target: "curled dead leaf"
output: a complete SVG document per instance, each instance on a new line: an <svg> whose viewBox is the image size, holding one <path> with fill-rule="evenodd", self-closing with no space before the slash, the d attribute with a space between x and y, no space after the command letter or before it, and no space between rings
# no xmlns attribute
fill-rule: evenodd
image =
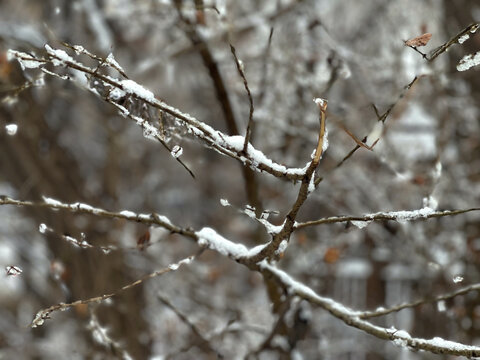
<svg viewBox="0 0 480 360"><path fill-rule="evenodd" d="M424 34L408 40L404 42L406 46L416 47L425 46L430 40L432 36L432 34L430 33L424 33Z"/></svg>

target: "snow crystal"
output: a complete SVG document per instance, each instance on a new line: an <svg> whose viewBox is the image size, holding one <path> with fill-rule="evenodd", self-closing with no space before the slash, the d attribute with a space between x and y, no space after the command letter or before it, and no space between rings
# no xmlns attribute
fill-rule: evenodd
<svg viewBox="0 0 480 360"><path fill-rule="evenodd" d="M360 229L362 229L368 226L372 221L356 221L354 220L350 222L355 226Z"/></svg>
<svg viewBox="0 0 480 360"><path fill-rule="evenodd" d="M175 158L179 158L183 153L183 148L181 146L175 145L171 151L171 155Z"/></svg>
<svg viewBox="0 0 480 360"><path fill-rule="evenodd" d="M74 203L73 205L72 203L70 207L74 209L81 210L85 211L94 212L95 209L91 206L87 204L81 203Z"/></svg>
<svg viewBox="0 0 480 360"><path fill-rule="evenodd" d="M453 280L454 283L460 283L465 279L461 276L458 275L454 277Z"/></svg>
<svg viewBox="0 0 480 360"><path fill-rule="evenodd" d="M51 48L48 44L45 44L45 48L48 54L51 56L55 57L57 59L52 59L53 65L56 66L62 65L65 61L73 62L73 60L64 50L56 49Z"/></svg>
<svg viewBox="0 0 480 360"><path fill-rule="evenodd" d="M433 210L437 209L438 205L438 200L433 196L431 195L428 197L423 198L423 204L425 208L430 208Z"/></svg>
<svg viewBox="0 0 480 360"><path fill-rule="evenodd" d="M283 240L280 244L278 248L275 252L276 254L280 254L284 252L285 252L286 249L288 245L288 241L287 240Z"/></svg>
<svg viewBox="0 0 480 360"><path fill-rule="evenodd" d="M474 66L476 66L480 64L480 51L474 54L470 54L463 57L459 62L456 67L458 71L465 71L469 69Z"/></svg>
<svg viewBox="0 0 480 360"><path fill-rule="evenodd" d="M124 71L122 67L120 65L115 59L112 53L111 53L107 56L106 61L106 63L110 65L116 69L124 73Z"/></svg>
<svg viewBox="0 0 480 360"><path fill-rule="evenodd" d="M304 175L309 164L304 168L294 168L288 169L283 165L274 162L270 159L262 152L256 149L249 143L247 148L247 152L249 156L252 160L252 164L254 168L258 171L257 167L260 163L278 172L286 174L295 175ZM214 141L224 146L229 149L233 149L234 151L239 152L243 151L244 143L245 140L243 136L221 136L219 132L213 130L212 128L208 127L207 130L211 129L214 137ZM204 137L205 136L201 133L196 136ZM196 135L195 128L194 127L192 130Z"/></svg>
<svg viewBox="0 0 480 360"><path fill-rule="evenodd" d="M53 206L61 206L63 205L60 201L50 198L43 196L42 197L43 199L46 204Z"/></svg>
<svg viewBox="0 0 480 360"><path fill-rule="evenodd" d="M48 230L48 226L47 228L46 224L42 223L39 226L39 232L43 234Z"/></svg>
<svg viewBox="0 0 480 360"><path fill-rule="evenodd" d="M220 204L225 207L226 207L231 205L227 199L220 199Z"/></svg>
<svg viewBox="0 0 480 360"><path fill-rule="evenodd" d="M116 101L126 96L126 92L118 88L114 88L114 89L110 91L109 96L109 98L115 101Z"/></svg>
<svg viewBox="0 0 480 360"><path fill-rule="evenodd" d="M9 124L5 126L6 131L8 135L12 136L16 135L18 129L18 125L14 124Z"/></svg>
<svg viewBox="0 0 480 360"><path fill-rule="evenodd" d="M394 344L401 347L407 347L408 345L408 340L412 338L411 337L409 333L403 330L399 330L392 333L395 335L395 339L393 341Z"/></svg>
<svg viewBox="0 0 480 360"><path fill-rule="evenodd" d="M124 216L128 218L134 218L138 215L137 214L131 211L125 210L124 210L120 212L120 215Z"/></svg>
<svg viewBox="0 0 480 360"><path fill-rule="evenodd" d="M322 156L327 150L329 145L328 136L328 130L329 129L325 128L325 131L323 139L322 150Z"/></svg>
<svg viewBox="0 0 480 360"><path fill-rule="evenodd" d="M442 300L437 303L437 310L440 312L445 312L446 310L446 305L445 301Z"/></svg>
<svg viewBox="0 0 480 360"><path fill-rule="evenodd" d="M80 45L74 45L73 48L76 54L78 55L85 52L86 51L84 47Z"/></svg>
<svg viewBox="0 0 480 360"><path fill-rule="evenodd" d="M249 252L247 248L243 245L234 243L218 234L215 230L206 227L195 233L198 237L198 245L208 247L209 249L214 250L225 256L230 256L234 258L238 258L248 256Z"/></svg>
<svg viewBox="0 0 480 360"><path fill-rule="evenodd" d="M158 131L154 126L147 122L148 121L143 120L140 124L137 120L137 124L141 125L143 129L143 136L148 139L152 140L156 140L156 139L158 135Z"/></svg>
<svg viewBox="0 0 480 360"><path fill-rule="evenodd" d="M312 193L315 189L315 174L312 174L308 187L308 194Z"/></svg>
<svg viewBox="0 0 480 360"><path fill-rule="evenodd" d="M423 208L418 210L408 211L401 211L385 213L391 216L395 217L395 220L401 223L406 223L407 221L416 220L414 219L424 218L433 213L435 213L433 209L429 207L425 207Z"/></svg>
<svg viewBox="0 0 480 360"><path fill-rule="evenodd" d="M458 43L461 44L462 44L467 40L468 40L470 36L468 35L470 34L466 34L462 35L458 40Z"/></svg>
<svg viewBox="0 0 480 360"><path fill-rule="evenodd" d="M314 98L313 101L319 106L323 108L327 104L327 100L320 98Z"/></svg>
<svg viewBox="0 0 480 360"><path fill-rule="evenodd" d="M154 101L155 98L153 93L134 81L132 80L123 80L119 83L121 83L123 90L130 94L131 94L148 101Z"/></svg>
<svg viewBox="0 0 480 360"><path fill-rule="evenodd" d="M14 59L17 59L23 71L27 68L37 68L41 66L42 64L40 61L36 60L34 56L31 55L26 53L13 50L11 50L11 49L7 51L7 60L10 61Z"/></svg>
<svg viewBox="0 0 480 360"><path fill-rule="evenodd" d="M247 205L244 211L245 214L251 218L256 219L255 208L251 206Z"/></svg>

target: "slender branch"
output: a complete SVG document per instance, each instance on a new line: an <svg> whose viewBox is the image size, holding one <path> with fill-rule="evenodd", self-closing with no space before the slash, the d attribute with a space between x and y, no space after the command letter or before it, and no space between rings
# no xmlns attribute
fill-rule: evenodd
<svg viewBox="0 0 480 360"><path fill-rule="evenodd" d="M82 64L74 60L64 52L59 55L57 50L49 49L48 55L51 59L36 59L39 65L43 65L49 63L59 67L65 66L79 71L92 76L102 81L104 85L118 89L143 102L166 113L183 122L189 133L203 141L209 147L215 150L221 154L235 159L255 171L262 172L266 172L276 177L286 178L292 181L297 181L302 179L307 168L289 168L273 161L266 156L260 151L256 149L250 144L246 153L243 152L243 139L240 147L238 143L238 136L228 136L219 131L215 130L210 126L198 120L194 117L175 108L158 99L149 91L145 89L140 85L131 80L119 80L107 75L100 74L96 70ZM15 52L13 55L20 61L33 61L31 55L25 58L21 53ZM98 94L94 89L88 89L90 90Z"/></svg>
<svg viewBox="0 0 480 360"><path fill-rule="evenodd" d="M38 202L17 200L4 196L0 196L0 205L11 205L18 206L39 207L48 208L54 210L66 210L75 213L80 213L109 218L125 219L125 220L137 222L147 225L156 225L166 229L173 233L181 234L194 239L197 238L193 231L173 225L167 217L155 213L147 214L139 214L129 211L114 212L91 206L87 204L79 203L73 203L69 204L60 202L60 201L48 198L44 198L44 201Z"/></svg>
<svg viewBox="0 0 480 360"><path fill-rule="evenodd" d="M392 111L398 103L406 94L418 80L420 77L415 76L413 80L408 84L406 85L401 93L396 100L379 118L377 109L374 107L376 113L379 121L385 123L385 122ZM338 168L344 164L350 157L352 157L355 152L362 147L366 147L368 150L368 147L362 145L362 146L358 145L358 141L357 145L339 162L334 169ZM378 142L380 138L379 138L374 141L371 148ZM367 137L361 140L364 142L367 140ZM324 178L319 178L319 183Z"/></svg>
<svg viewBox="0 0 480 360"><path fill-rule="evenodd" d="M432 51L429 55L427 59L428 61L432 61L434 60L440 55L444 52L445 52L453 45L459 43L459 40L463 37L467 35L468 36L475 33L480 27L480 23L475 23L470 25L461 31L449 40L443 44Z"/></svg>
<svg viewBox="0 0 480 360"><path fill-rule="evenodd" d="M374 311L368 311L360 312L356 315L362 319L366 319L385 315L402 310L408 308L412 308L426 303L430 303L442 301L451 299L461 295L464 295L470 292L475 291L480 291L480 282L460 289L449 293L444 294L431 298L427 298L418 300L413 302L400 304L389 308L384 308L378 309Z"/></svg>
<svg viewBox="0 0 480 360"><path fill-rule="evenodd" d="M225 121L227 125L228 131L231 136L236 136L240 134L238 127L238 123L234 113L230 98L228 97L227 87L218 65L208 45L192 23L183 15L180 6L181 2L175 1L177 12L184 25L186 33L193 45L201 45L199 48L199 53L205 66L208 70L211 79L224 116ZM256 208L258 215L261 213L262 209L261 201L258 195L258 182L252 169L242 165L242 171L248 202ZM244 141L241 153L247 155L249 132L247 128L247 134Z"/></svg>
<svg viewBox="0 0 480 360"><path fill-rule="evenodd" d="M246 131L244 144L243 148L243 152L247 152L248 146L250 139L251 132L251 128L253 121L254 106L252 96L248 84L244 71L243 67L238 58L236 54L236 50L232 44L230 44L230 48L236 64L237 70L239 74L243 80L244 85L249 101L250 107L249 114L249 118Z"/></svg>
<svg viewBox="0 0 480 360"><path fill-rule="evenodd" d="M202 335L202 331L184 314L173 304L167 299L159 294L158 293L157 297L159 301L165 305L175 313L181 321L187 325L190 329L193 334L198 338L200 346L205 346L210 352L214 353L217 358L223 358L223 356L215 349L207 338ZM183 352L187 350L193 346L192 344L186 346L185 350L181 349L175 353L177 354Z"/></svg>
<svg viewBox="0 0 480 360"><path fill-rule="evenodd" d="M172 271L176 271L180 267L193 261L196 255L192 255L181 260L166 267L151 273L137 280L122 287L114 292L91 298L88 299L78 300L71 303L60 303L41 310L36 314L34 319L31 324L32 328L43 325L45 320L50 318L50 314L57 311L63 311L75 306L101 302L116 296L125 291L141 284L145 281L152 278L160 276Z"/></svg>
<svg viewBox="0 0 480 360"><path fill-rule="evenodd" d="M257 263L266 258L278 258L281 252L280 248L285 240L287 244L291 234L294 230L295 220L300 209L308 197L308 195L315 189L314 180L315 182L314 173L321 159L324 149L324 144L326 144L325 131L327 101L319 98L313 99L319 108L319 117L320 125L317 144L313 157L304 175L296 200L291 209L285 218L282 229L274 235L272 241L265 246L260 252L249 259L249 263Z"/></svg>
<svg viewBox="0 0 480 360"><path fill-rule="evenodd" d="M64 204L52 199L46 199L41 203L37 203L14 200L3 196L0 200L0 205L35 206L41 206L53 209L64 209L75 212L89 213L93 215L117 218L124 218L128 220L148 221L190 237L196 240L198 244L231 258L255 271L261 272L264 277L273 279L284 287L291 295L295 295L323 308L342 321L347 325L357 328L380 339L389 340L416 350L423 350L435 353L472 357L480 357L480 347L470 346L437 338L429 340L411 337L407 332L389 329L374 325L363 319L359 315L368 317L369 313L350 310L342 304L331 299L320 296L307 286L294 280L286 273L269 264L264 260L259 263L255 263L251 261L258 254L262 252L263 246L250 249L222 237L212 229L205 228L198 232L179 230L168 219L157 216L138 215L130 212L114 213L82 204ZM177 269L182 265L191 262L194 257L190 256L177 263L150 274L121 288L117 292L67 304L58 304L38 312L31 326L41 326L52 312L69 308L76 305L85 304L102 301L112 297L120 292L140 284L146 280ZM480 284L442 296L446 299L463 294L478 288Z"/></svg>
<svg viewBox="0 0 480 360"><path fill-rule="evenodd" d="M446 354L459 356L474 357L480 356L480 347L467 345L442 339L437 337L432 339L413 338L410 334L403 330L389 329L375 325L359 317L357 312L350 309L332 299L320 296L310 288L303 284L296 281L285 272L263 261L259 266L258 271L262 272L276 279L291 295L295 295L321 307L349 326L354 327L378 338L395 342L395 344L404 346L414 350L422 350L438 354Z"/></svg>
<svg viewBox="0 0 480 360"><path fill-rule="evenodd" d="M405 221L422 220L447 216L452 216L470 212L480 211L480 208L471 208L467 209L450 210L438 211L430 211L432 212L425 211L423 214L416 211L381 212L373 214L369 214L358 216L341 216L329 217L295 224L295 230L311 226L314 226L324 224L340 223L352 221L361 222L384 221L388 220L401 221Z"/></svg>

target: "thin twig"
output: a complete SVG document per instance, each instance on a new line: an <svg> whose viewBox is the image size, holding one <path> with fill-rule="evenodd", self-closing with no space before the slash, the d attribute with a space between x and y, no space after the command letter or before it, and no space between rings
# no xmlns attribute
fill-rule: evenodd
<svg viewBox="0 0 480 360"><path fill-rule="evenodd" d="M384 212L359 216L338 216L319 219L295 224L295 230L311 226L314 226L324 224L340 223L352 221L361 222L383 221L390 220L401 221L423 220L448 216L452 216L470 212L480 211L480 208L471 208L467 209L451 210L438 211L432 212L423 216L412 217L410 218L406 217L402 219L399 214L404 213L408 214L410 212L394 212L392 213Z"/></svg>
<svg viewBox="0 0 480 360"><path fill-rule="evenodd" d="M244 85L249 101L250 107L249 114L249 118L246 131L244 144L243 148L243 152L246 153L248 148L248 144L250 140L251 132L251 128L253 124L253 117L254 109L253 100L244 71L243 67L238 58L236 54L236 49L231 43L230 46L231 52L235 60L236 66L239 74L243 80Z"/></svg>
<svg viewBox="0 0 480 360"><path fill-rule="evenodd" d="M314 172L318 166L323 153L323 147L325 139L326 113L327 105L327 101L319 98L313 99L319 108L319 118L320 124L318 136L317 146L314 153L313 158L308 167L303 178L296 200L291 209L286 216L282 227L280 231L274 235L272 240L257 254L248 258L248 263L255 264L267 258L278 258L280 254L279 249L283 241L289 241L291 233L294 231L295 219L300 209L309 196L310 192L314 190Z"/></svg>
<svg viewBox="0 0 480 360"><path fill-rule="evenodd" d="M429 339L425 339L413 337L405 331L398 331L395 329L388 329L384 327L373 324L357 316L357 312L330 298L322 297L309 287L295 280L285 272L264 261L258 266L258 270L274 278L287 290L289 294L298 296L313 304L315 304L326 310L335 317L339 319L349 326L354 327L380 339L392 341L398 344L403 344L407 347L414 350L422 350L437 354L446 354L459 356L474 357L480 356L480 347L467 345L450 341L445 341L439 338Z"/></svg>
<svg viewBox="0 0 480 360"><path fill-rule="evenodd" d="M451 299L461 295L464 295L470 292L475 291L480 291L480 282L460 289L449 293L444 294L431 298L427 298L419 300L413 302L400 304L389 308L372 311L358 312L357 316L362 319L366 319L385 315L402 310L408 308L412 308L426 303L430 303L443 301Z"/></svg>
<svg viewBox="0 0 480 360"><path fill-rule="evenodd" d="M57 311L63 311L75 306L101 302L116 296L125 291L141 284L145 281L149 279L163 275L169 272L174 271L186 264L189 264L195 258L194 254L179 261L159 270L153 272L137 280L122 287L114 292L86 299L78 300L71 303L60 303L41 310L36 315L30 326L35 327L43 325L45 320L50 318L50 314Z"/></svg>
<svg viewBox="0 0 480 360"><path fill-rule="evenodd" d="M181 321L187 325L190 329L193 334L198 338L200 346L205 346L210 352L214 353L217 358L221 358L223 357L212 345L209 340L202 335L202 331L184 314L174 305L167 299L159 294L157 294L158 300L165 305L175 313ZM190 344L174 353L177 354L184 352L191 348L195 344Z"/></svg>
<svg viewBox="0 0 480 360"><path fill-rule="evenodd" d="M184 125L192 135L205 142L206 146L211 148L223 155L231 157L237 160L251 169L260 172L266 172L276 177L283 177L293 181L301 180L305 174L305 168L289 168L273 161L269 159L260 151L250 146L246 154L234 145L227 141L229 137L221 132L216 130L192 116L173 107L154 97L146 97L138 93L134 92L129 95L155 108L173 116L184 123ZM76 61L59 57L53 53L49 53L49 57L56 60L36 59L40 64L50 63L56 66L65 66L93 76L102 81L105 86L110 86L125 91L126 89L122 81L96 72L97 71ZM251 185L254 178L254 173L249 170L246 183ZM30 57L24 58L19 54L15 55L18 59L32 61ZM259 157L259 156L266 161L258 161Z"/></svg>
<svg viewBox="0 0 480 360"><path fill-rule="evenodd" d="M440 46L433 50L430 54L427 59L428 61L432 61L436 59L439 55L446 51L453 45L459 43L459 39L463 36L466 35L470 35L476 32L480 27L480 23L475 23L470 25L461 31L449 40Z"/></svg>

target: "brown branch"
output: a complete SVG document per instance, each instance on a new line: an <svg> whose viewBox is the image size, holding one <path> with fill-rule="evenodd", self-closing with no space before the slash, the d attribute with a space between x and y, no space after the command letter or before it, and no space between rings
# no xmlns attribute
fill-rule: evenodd
<svg viewBox="0 0 480 360"><path fill-rule="evenodd" d="M398 103L406 94L418 80L421 76L419 77L415 76L413 80L408 84L404 88L400 95L398 97L396 101L378 118L378 111L375 106L374 109L379 121L385 123L385 122L392 111ZM358 144L357 140L357 145L336 165L334 169L338 168L344 164L356 151L362 147L366 147L366 144L363 142L367 141L367 137L363 137L365 138L361 141L365 146ZM374 141L371 147L378 142L380 138L379 138Z"/></svg>
<svg viewBox="0 0 480 360"><path fill-rule="evenodd" d="M195 257L195 255L191 255L176 263L171 264L168 266L157 271L151 273L135 281L124 286L112 293L86 299L75 301L71 303L60 303L41 310L36 314L34 319L31 324L32 328L43 325L45 320L50 318L50 314L57 311L63 311L79 305L85 305L93 303L98 303L116 296L125 291L141 284L145 281L152 278L163 275L169 272L177 270L180 267L185 264L189 264Z"/></svg>
<svg viewBox="0 0 480 360"><path fill-rule="evenodd" d="M278 233L274 235L272 241L265 246L258 254L249 258L246 262L254 264L259 262L266 258L278 258L280 254L279 249L283 241L287 241L288 243L291 234L294 230L295 220L300 209L308 197L309 193L314 190L314 173L320 161L323 151L325 132L327 101L322 99L314 99L320 109L319 114L320 127L318 137L317 146L314 153L313 158L308 167L303 178L296 200L288 214L286 215L282 229Z"/></svg>
<svg viewBox="0 0 480 360"><path fill-rule="evenodd" d="M307 227L325 224L340 223L352 221L365 222L380 221L393 220L398 221L399 217L398 213L390 213L385 213L370 214L359 216L339 216L324 218L316 220L299 223L295 223L295 230ZM471 209L448 210L440 211L436 211L425 215L410 219L405 219L405 221L420 220L424 220L432 218L436 218L448 216L452 216L470 212L480 211L480 208L469 208Z"/></svg>
<svg viewBox="0 0 480 360"><path fill-rule="evenodd" d="M228 94L227 89L219 68L208 45L198 33L195 27L183 15L177 1L177 12L180 18L185 25L185 32L194 46L198 46L198 50L205 67L207 68L223 113L226 124L228 129L229 135L240 135L232 106ZM258 192L258 182L255 175L252 170L245 166L242 166L242 173L244 178L245 188L247 195L247 199L250 204L255 207L258 217L262 212L262 204ZM246 153L245 145L244 147L244 153ZM247 133L248 136L248 128Z"/></svg>
<svg viewBox="0 0 480 360"><path fill-rule="evenodd" d="M191 331L198 339L198 345L205 347L208 351L212 353L218 358L224 358L212 345L209 340L202 335L202 331L184 314L174 305L167 299L159 294L157 294L158 300L165 305L175 313L179 319L189 327ZM195 344L190 344L168 356L167 357L184 352L191 348Z"/></svg>
<svg viewBox="0 0 480 360"><path fill-rule="evenodd" d="M254 108L252 96L250 91L246 77L242 66L236 54L236 50L232 44L230 44L230 48L236 64L237 70L239 74L243 80L244 85L249 101L250 108L249 113L249 118L246 131L243 152L246 153L248 149L248 144L250 140L251 132L251 127L253 124L253 118Z"/></svg>
<svg viewBox="0 0 480 360"><path fill-rule="evenodd" d="M389 308L384 309L380 309L373 311L368 311L360 312L356 315L362 319L366 319L385 315L403 310L403 309L416 307L423 304L443 301L451 299L461 295L464 295L470 292L475 291L480 291L480 284L478 283L460 289L452 292L440 295L435 297L418 300L413 302L400 304Z"/></svg>
<svg viewBox="0 0 480 360"><path fill-rule="evenodd" d="M439 55L446 51L453 45L459 43L459 39L463 36L466 35L470 35L476 32L480 27L480 23L475 23L470 25L461 31L449 40L440 46L433 50L430 54L427 59L428 61L432 61L436 59Z"/></svg>
<svg viewBox="0 0 480 360"><path fill-rule="evenodd" d="M319 306L349 326L354 327L380 339L392 341L414 350L422 350L437 354L446 354L459 356L474 357L480 356L480 347L466 345L450 341L446 341L440 338L428 339L424 339L412 337L405 331L400 331L393 329L389 329L375 325L359 317L357 312L350 309L332 299L320 296L310 288L305 285L294 280L288 274L265 262L258 265L258 271L273 278L286 289L289 294L297 296Z"/></svg>
<svg viewBox="0 0 480 360"><path fill-rule="evenodd" d="M207 146L226 156L232 157L253 170L261 172L266 172L276 177L283 177L293 181L297 181L302 179L305 173L304 169L296 168L288 168L269 159L266 161L258 162L258 158L253 155L260 152L263 159L265 155L252 147L250 147L247 154L233 146L225 142L225 135L190 115L182 112L175 108L154 97L145 97L136 93L132 93L128 95L142 101L149 105L170 115L183 122L187 129L196 137L205 142ZM95 70L73 60L64 59L53 54L48 55L57 62L57 66L65 66L93 76L102 81L105 86L111 86L126 92L126 88L120 80L99 73ZM246 184L252 184L255 179L253 171L248 173ZM54 60L36 59L40 63L54 63ZM21 60L31 60L30 56L25 59L20 55L15 55ZM247 190L254 190L255 186L251 186Z"/></svg>

